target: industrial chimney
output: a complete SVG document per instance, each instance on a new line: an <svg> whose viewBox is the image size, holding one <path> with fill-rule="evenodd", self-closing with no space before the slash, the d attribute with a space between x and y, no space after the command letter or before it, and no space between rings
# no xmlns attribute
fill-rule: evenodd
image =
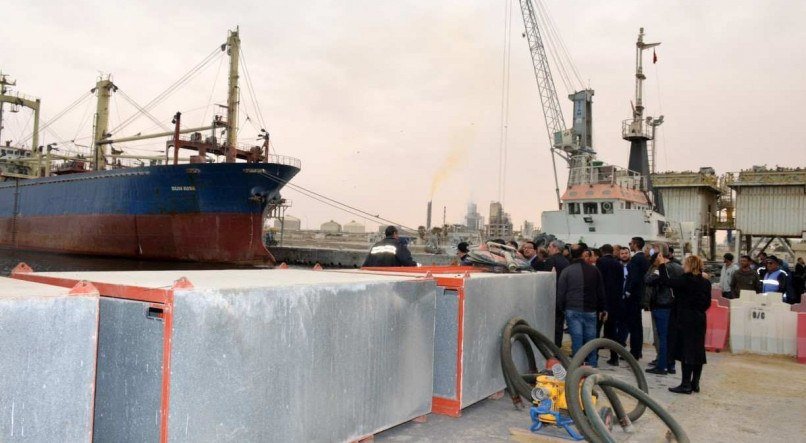
<svg viewBox="0 0 806 443"><path fill-rule="evenodd" d="M426 230L430 232L431 228L432 218L432 201L429 201L427 205L427 217Z"/></svg>

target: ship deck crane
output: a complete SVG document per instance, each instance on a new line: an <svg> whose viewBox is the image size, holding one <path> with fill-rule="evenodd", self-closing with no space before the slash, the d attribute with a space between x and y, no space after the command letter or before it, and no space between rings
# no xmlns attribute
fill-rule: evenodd
<svg viewBox="0 0 806 443"><path fill-rule="evenodd" d="M574 103L574 113L572 128L567 129L549 64L548 58L538 24L538 16L533 0L519 0L525 29L524 36L528 42L549 139L555 183L555 190L558 206L560 206L559 184L555 156L559 156L569 163L571 173L568 180L573 179L574 172L588 163L595 153L592 147L592 99L594 92L591 88L573 92L569 97Z"/></svg>

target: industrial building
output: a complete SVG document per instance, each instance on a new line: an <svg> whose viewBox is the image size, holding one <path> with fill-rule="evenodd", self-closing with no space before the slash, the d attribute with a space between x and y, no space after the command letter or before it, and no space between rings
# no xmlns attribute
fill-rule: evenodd
<svg viewBox="0 0 806 443"><path fill-rule="evenodd" d="M737 250L753 251L757 249L764 250L776 239L792 256L796 255L792 248L791 238L799 238L803 240L806 233L806 169L800 168L793 169L785 168L768 169L763 167L754 168L734 174L729 185L735 192L736 210L735 227L744 238L744 245L737 241Z"/></svg>
<svg viewBox="0 0 806 443"><path fill-rule="evenodd" d="M484 217L478 212L476 203L468 203L467 209L467 213L465 217L465 224L468 230L478 231L484 229Z"/></svg>
<svg viewBox="0 0 806 443"><path fill-rule="evenodd" d="M659 193L662 202L664 214L668 220L681 222L684 231L682 240L684 247L689 243L687 250L698 251L705 249L704 238L708 239L709 258L714 259L716 246L715 235L717 229L718 215L722 198L722 191L719 186L719 179L713 168L705 167L696 172L668 172L651 175L653 186Z"/></svg>
<svg viewBox="0 0 806 443"><path fill-rule="evenodd" d="M489 223L487 226L486 232L487 238L492 239L497 238L508 239L513 236L513 225L509 214L504 211L501 202L490 202Z"/></svg>
<svg viewBox="0 0 806 443"><path fill-rule="evenodd" d="M736 238L735 250L737 254L742 253L755 254L773 245L782 247L789 255L795 257L799 246L791 239L803 239L806 230L806 170L801 168L781 168L769 169L763 166L756 166L747 170L719 175L710 167L701 168L698 172L666 172L652 175L653 186L659 191L665 216L670 221L679 222L683 229L683 243L690 243L690 252L708 249L708 259L717 260L715 234L717 230L727 230L731 235L727 238Z"/></svg>

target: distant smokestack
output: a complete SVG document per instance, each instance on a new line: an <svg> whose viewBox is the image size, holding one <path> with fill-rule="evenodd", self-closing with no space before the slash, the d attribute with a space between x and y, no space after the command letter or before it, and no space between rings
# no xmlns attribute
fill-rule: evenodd
<svg viewBox="0 0 806 443"><path fill-rule="evenodd" d="M427 221L426 228L429 232L430 231L432 222L432 201L428 201L427 208Z"/></svg>
<svg viewBox="0 0 806 443"><path fill-rule="evenodd" d="M446 224L446 212L447 208L445 205L443 208L443 226L447 225Z"/></svg>

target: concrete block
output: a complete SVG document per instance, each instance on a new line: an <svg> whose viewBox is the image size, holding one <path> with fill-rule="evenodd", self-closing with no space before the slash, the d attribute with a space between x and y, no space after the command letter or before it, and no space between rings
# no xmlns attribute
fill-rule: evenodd
<svg viewBox="0 0 806 443"><path fill-rule="evenodd" d="M556 295L556 275L548 272L500 274L481 272L453 267L425 267L420 270L416 268L374 268L370 270L337 272L360 272L364 273L433 275L442 291L437 292L433 412L459 417L462 409L505 389L500 360L500 350L504 326L512 317L521 317L546 336L553 338ZM525 363L525 355L514 354L520 349L516 345L513 351L516 364L520 361Z"/></svg>
<svg viewBox="0 0 806 443"><path fill-rule="evenodd" d="M90 442L92 437L93 402L98 331L99 300L97 294L87 290L83 294L71 295L69 289L0 277L0 375L0 441L7 442Z"/></svg>
<svg viewBox="0 0 806 443"><path fill-rule="evenodd" d="M431 410L436 285L433 279L394 276L360 275L284 269L268 270L46 273L27 276L64 285L79 279L93 281L103 295L101 333L98 394L100 414L96 413L96 430L110 441L154 441L154 436L165 441L354 441L426 414ZM101 374L112 382L102 383Z"/></svg>

